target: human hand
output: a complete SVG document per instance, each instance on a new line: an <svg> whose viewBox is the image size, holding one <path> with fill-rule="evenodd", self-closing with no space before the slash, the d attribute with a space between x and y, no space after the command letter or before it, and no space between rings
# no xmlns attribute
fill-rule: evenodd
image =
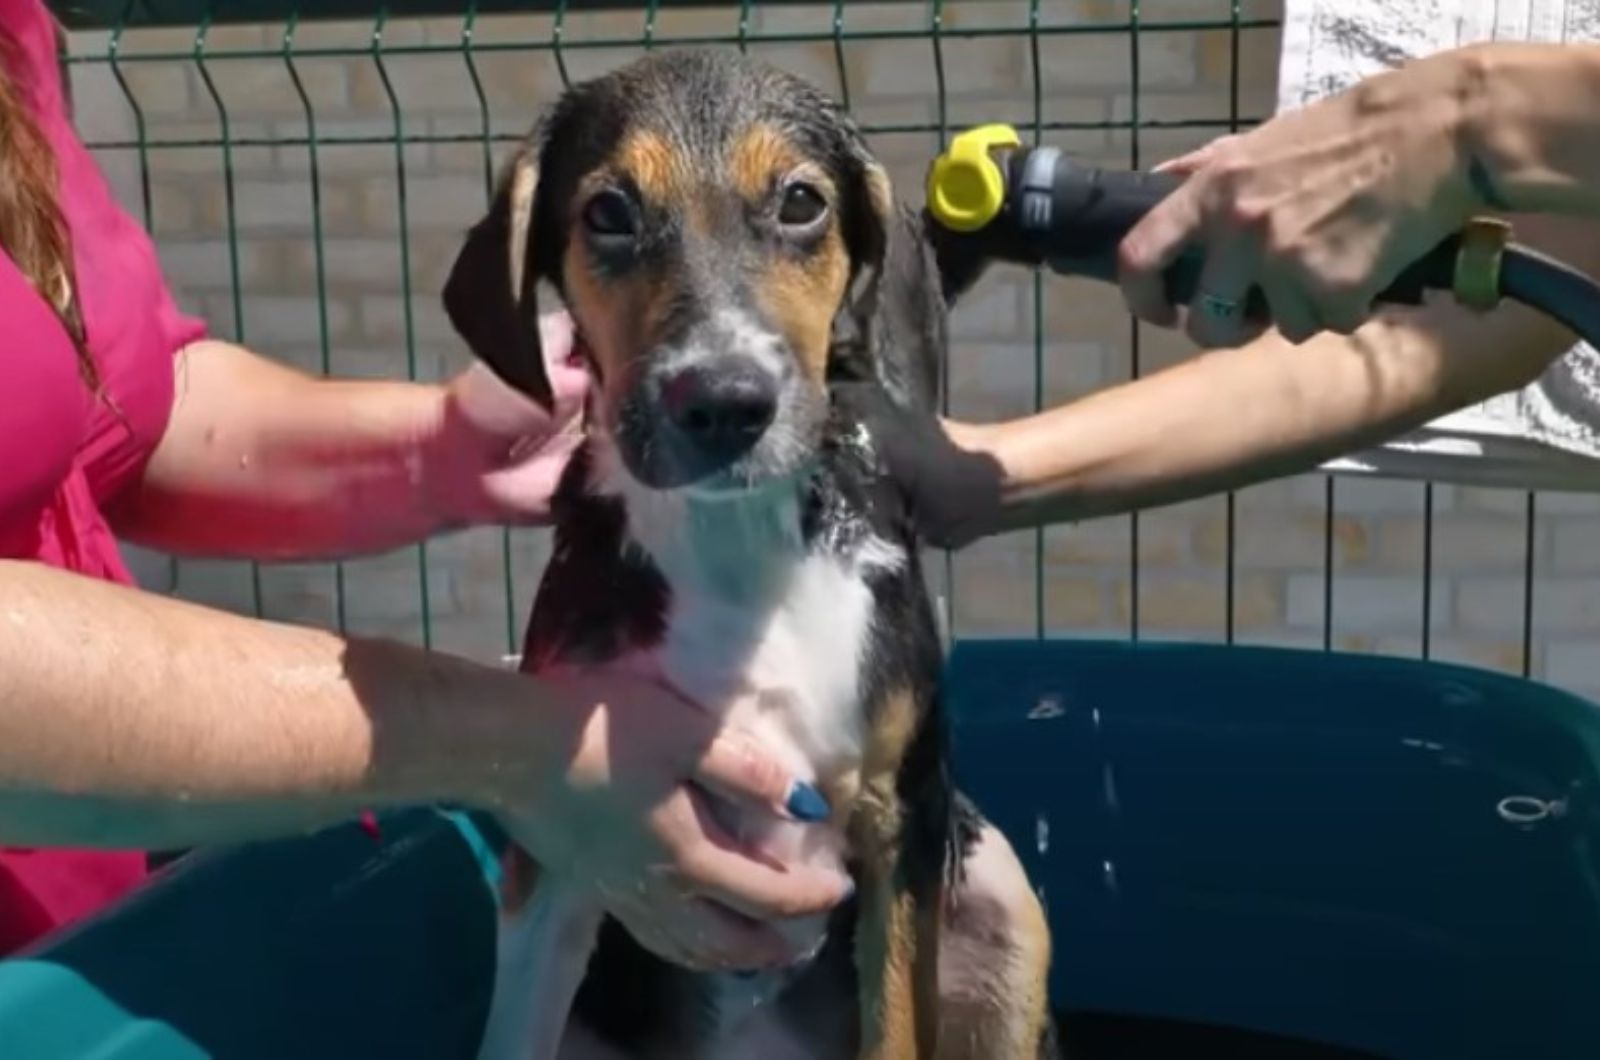
<svg viewBox="0 0 1600 1060"><path fill-rule="evenodd" d="M789 821L821 821L830 809L816 789L802 785L750 738L720 732L718 719L653 681L609 674L547 678L554 697L535 714L535 740L554 758L512 781L500 814L510 834L539 861L596 888L604 907L644 946L667 960L700 969L749 969L791 964L818 940L819 919L850 893L849 877L831 869L781 864L764 854L746 850L714 820L713 799L728 799L738 812L764 812ZM795 929L811 917L811 930Z"/></svg>
<svg viewBox="0 0 1600 1060"><path fill-rule="evenodd" d="M548 521L551 499L574 451L582 440L582 410L589 382L569 315L557 311L539 318L540 337L554 399L553 410L548 412L500 380L485 364L475 363L447 384L445 427L440 434L449 457L447 476L453 492L449 506L458 516L452 521L476 524L540 525Z"/></svg>
<svg viewBox="0 0 1600 1060"><path fill-rule="evenodd" d="M1342 93L1278 117L1248 133L1225 137L1159 168L1186 176L1186 181L1127 235L1120 249L1121 284L1131 312L1148 323L1175 327L1179 316L1164 295L1163 272L1190 245L1204 244L1205 260L1185 330L1202 346L1241 346L1270 322L1246 319L1242 308L1251 289L1260 286L1280 333L1296 344L1325 329L1350 334L1370 317L1373 300L1411 264L1460 227L1482 204L1482 183L1461 143L1468 78L1459 55L1443 52L1365 81Z"/></svg>

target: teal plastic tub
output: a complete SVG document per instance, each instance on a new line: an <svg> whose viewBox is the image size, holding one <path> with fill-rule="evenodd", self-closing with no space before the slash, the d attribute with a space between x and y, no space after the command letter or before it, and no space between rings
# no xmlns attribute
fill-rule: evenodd
<svg viewBox="0 0 1600 1060"><path fill-rule="evenodd" d="M1046 897L1057 942L1052 990L1074 1057L1150 1060L1197 1056L1419 1060L1592 1060L1600 1055L1600 872L1596 762L1600 715L1592 704L1535 683L1466 668L1366 656L1254 648L982 640L956 646L948 678L960 782L1010 836ZM43 947L0 965L0 1059L166 1060L170 1058L471 1057L487 1003L494 913L477 845L495 836L422 808L384 819L378 839L354 825L298 840L253 845L186 858L137 896Z"/></svg>

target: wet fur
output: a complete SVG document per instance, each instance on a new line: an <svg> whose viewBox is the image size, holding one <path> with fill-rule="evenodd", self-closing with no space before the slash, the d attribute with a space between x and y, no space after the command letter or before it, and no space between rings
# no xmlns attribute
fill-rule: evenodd
<svg viewBox="0 0 1600 1060"><path fill-rule="evenodd" d="M446 307L461 334L501 376L538 399L550 399L534 324L533 283L549 280L595 343L599 398L590 410L591 437L569 467L555 499L556 544L527 629L523 666L531 672L665 660L670 676L708 703L748 672L793 695L729 721L772 729L836 807L832 847L807 856L839 856L858 881L858 895L813 929L821 949L794 969L750 977L696 972L664 962L595 910L580 885L547 870L514 886L502 928L500 973L486 1054L523 1055L531 1035L566 1059L899 1056L937 1056L1015 1058L1055 1055L1042 992L1049 934L1008 844L953 787L938 688L942 657L911 511L879 459L861 402L864 393L928 418L936 411L947 311L920 215L891 206L885 177L841 108L800 80L721 51L661 53L567 93L545 118L504 179L495 207L473 231L446 289ZM804 417L784 426L813 457L794 473L707 507L680 491L645 488L615 440L637 408L642 365L635 355L698 325L692 291L717 291L718 271L753 279L755 316L774 322L801 374L792 403L805 409L812 384L822 420L808 444ZM572 211L600 171L624 172L649 202L676 202L678 224L697 231L618 278L574 241ZM769 168L814 163L836 196L837 224L803 255L788 248L728 267L727 255L762 253L744 238L729 205L759 197ZM750 525L705 549L706 523L729 517ZM740 595L770 564L778 596ZM794 826L771 824L762 837L779 846L796 841ZM822 640L830 633L848 638L854 661ZM515 204L531 194L530 222L519 230ZM748 555L720 547L728 540L755 541ZM973 863L986 873L976 888L965 871ZM537 193L526 185L536 155Z"/></svg>

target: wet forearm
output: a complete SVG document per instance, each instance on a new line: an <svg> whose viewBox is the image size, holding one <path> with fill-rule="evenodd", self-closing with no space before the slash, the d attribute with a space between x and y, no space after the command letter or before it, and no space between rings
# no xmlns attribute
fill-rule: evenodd
<svg viewBox="0 0 1600 1060"><path fill-rule="evenodd" d="M506 760L512 729L538 693L533 681L399 645L249 619L23 562L0 560L0 844L182 847L222 837L302 831L351 817L364 808L443 800L482 805L489 797L476 779L528 766Z"/></svg>
<svg viewBox="0 0 1600 1060"><path fill-rule="evenodd" d="M994 524L983 529L987 533L1119 513L1181 502L1314 467L1317 463L1425 421L1440 404L1432 396L1424 350L1390 351L1387 358L1375 355L1376 343L1405 341L1375 324L1353 340L1318 339L1299 349L1265 349L1266 340L1245 348L1211 353L1144 380L1116 387L1068 406L995 427L958 427L957 443L991 453L1003 470ZM1284 358L1278 363L1255 363L1262 357Z"/></svg>
<svg viewBox="0 0 1600 1060"><path fill-rule="evenodd" d="M1577 340L1565 327L1525 307L1508 303L1488 313L1470 312L1441 294L1426 308L1388 310L1349 337L1326 332L1296 347L1272 331L1241 347L1210 352L1157 373L1023 419L992 425L949 424L947 431L956 445L994 470L966 477L973 485L951 503L958 539L1175 503L1310 470L1331 459L1398 437L1437 417L1530 384ZM1512 215L1518 241L1592 274L1600 273L1600 225L1560 216Z"/></svg>
<svg viewBox="0 0 1600 1060"><path fill-rule="evenodd" d="M985 520L964 537L1172 504L1308 470L1338 456L1397 436L1445 413L1526 384L1571 344L1571 334L1520 306L1506 306L1483 318L1447 304L1418 311L1398 312L1376 319L1350 338L1327 333L1295 348L1273 332L1242 348L1212 352L1154 375L1024 419L993 426L951 424L952 437L964 450L987 455L999 468L994 501L969 506Z"/></svg>

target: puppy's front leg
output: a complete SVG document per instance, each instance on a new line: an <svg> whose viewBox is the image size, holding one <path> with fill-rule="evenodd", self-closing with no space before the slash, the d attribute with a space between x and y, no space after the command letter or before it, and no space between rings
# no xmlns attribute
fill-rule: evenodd
<svg viewBox="0 0 1600 1060"><path fill-rule="evenodd" d="M567 1027L574 998L586 974L604 913L591 894L570 881L539 870L518 850L512 856L524 869L539 874L530 901L518 908L509 905L499 919L494 989L477 1060L555 1060Z"/></svg>
<svg viewBox="0 0 1600 1060"><path fill-rule="evenodd" d="M861 864L856 949L862 1019L861 1057L865 1060L926 1060L934 1055L938 1030L938 955L941 870L938 864L917 864L930 853L906 842L912 827L908 814L919 810L907 807L898 785L902 768L921 721L913 697L905 693L890 696L875 712L852 817L853 842Z"/></svg>
<svg viewBox="0 0 1600 1060"><path fill-rule="evenodd" d="M896 866L879 866L866 870L861 888L856 950L860 981L860 999L863 1020L861 1057L865 1060L914 1060L932 1057L936 1048L937 1016L937 903L916 895Z"/></svg>

